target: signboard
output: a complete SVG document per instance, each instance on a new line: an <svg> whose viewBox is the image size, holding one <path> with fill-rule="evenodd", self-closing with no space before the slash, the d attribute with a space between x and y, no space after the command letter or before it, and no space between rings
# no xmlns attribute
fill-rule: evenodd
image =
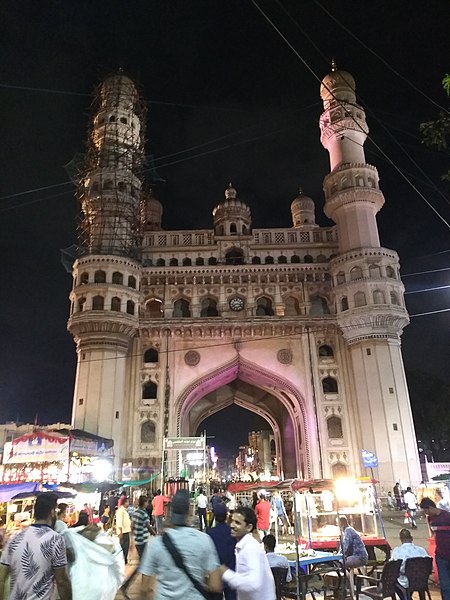
<svg viewBox="0 0 450 600"><path fill-rule="evenodd" d="M104 442L98 440L94 440L82 438L71 437L70 444L70 452L76 452L83 456L113 456L113 447L107 447Z"/></svg>
<svg viewBox="0 0 450 600"><path fill-rule="evenodd" d="M61 436L53 436L47 435L41 432L25 435L10 442L6 442L4 446L3 459L3 464L30 463L59 462L68 461L69 453L69 437Z"/></svg>
<svg viewBox="0 0 450 600"><path fill-rule="evenodd" d="M164 438L163 443L163 449L166 450L204 450L206 441L205 437L180 437L176 438Z"/></svg>
<svg viewBox="0 0 450 600"><path fill-rule="evenodd" d="M378 460L377 456L373 453L369 451L362 449L361 452L362 452L362 456L363 466L366 468L374 468L378 467Z"/></svg>

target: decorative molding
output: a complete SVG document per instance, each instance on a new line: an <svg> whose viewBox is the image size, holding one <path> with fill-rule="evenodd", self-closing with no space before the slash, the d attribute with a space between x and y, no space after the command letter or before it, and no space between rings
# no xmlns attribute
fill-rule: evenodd
<svg viewBox="0 0 450 600"><path fill-rule="evenodd" d="M184 360L187 366L196 366L199 364L200 360L200 354L196 351L192 350L187 352L184 356Z"/></svg>
<svg viewBox="0 0 450 600"><path fill-rule="evenodd" d="M291 350L289 349L280 349L277 353L277 360L282 364L283 364L287 365L292 364L293 358L293 354Z"/></svg>

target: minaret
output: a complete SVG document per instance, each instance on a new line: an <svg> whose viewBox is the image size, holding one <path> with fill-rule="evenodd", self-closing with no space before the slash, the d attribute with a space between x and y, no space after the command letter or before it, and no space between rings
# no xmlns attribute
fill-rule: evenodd
<svg viewBox="0 0 450 600"><path fill-rule="evenodd" d="M142 107L134 82L121 73L106 78L99 89L89 140L86 169L80 180L79 194L83 216L80 233L80 245L85 253L73 264L73 288L71 294L71 313L67 327L77 343L77 366L72 419L74 427L114 440L117 465L124 458L130 407L126 384L128 359L132 342L138 328L140 265L138 261L140 238L141 169L143 154Z"/></svg>
<svg viewBox="0 0 450 600"><path fill-rule="evenodd" d="M380 466L376 477L386 483L402 480L414 483L421 481L417 447L400 345L402 329L409 321L403 297L404 287L400 279L398 257L395 251L380 247L376 215L385 202L380 188L377 169L365 162L364 145L368 132L363 108L356 103L355 80L348 72L337 70L334 65L333 71L323 79L320 91L324 107L320 122L322 144L329 151L331 172L324 179L325 204L324 212L336 222L340 253L330 262L338 324L348 345L354 379L354 390L349 390L355 429L364 433L356 442L356 450L353 458L356 468L361 467L360 449L367 449L377 454Z"/></svg>

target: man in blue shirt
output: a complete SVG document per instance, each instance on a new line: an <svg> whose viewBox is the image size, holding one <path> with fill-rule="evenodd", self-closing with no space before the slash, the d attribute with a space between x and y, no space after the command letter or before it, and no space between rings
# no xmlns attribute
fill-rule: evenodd
<svg viewBox="0 0 450 600"><path fill-rule="evenodd" d="M231 536L231 528L226 522L228 514L228 507L223 503L217 503L214 514L216 526L207 530L208 535L212 538L218 554L220 563L235 571L235 551L236 539ZM236 600L236 591L224 585L225 600Z"/></svg>

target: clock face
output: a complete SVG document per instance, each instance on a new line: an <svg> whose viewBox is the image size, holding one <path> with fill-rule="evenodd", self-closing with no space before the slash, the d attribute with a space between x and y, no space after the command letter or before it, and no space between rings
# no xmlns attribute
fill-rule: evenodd
<svg viewBox="0 0 450 600"><path fill-rule="evenodd" d="M245 304L243 299L240 297L236 296L236 297L231 298L229 302L230 309L234 311L241 311L244 307Z"/></svg>

